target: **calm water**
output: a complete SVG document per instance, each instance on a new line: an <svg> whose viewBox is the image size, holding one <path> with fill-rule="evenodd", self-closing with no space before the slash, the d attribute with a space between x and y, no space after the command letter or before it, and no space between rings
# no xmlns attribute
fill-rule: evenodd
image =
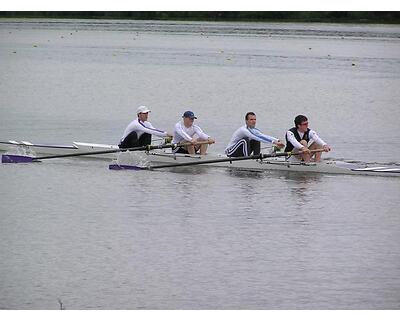
<svg viewBox="0 0 400 320"><path fill-rule="evenodd" d="M191 168L148 172L114 172L107 169L108 161L70 158L26 165L0 165L0 309L58 309L60 298L66 309L400 309L400 180L395 178L269 173L244 173L218 168ZM357 160L374 163L400 163L400 141L398 137L400 110L400 27L381 25L206 23L47 20L3 20L0 25L0 141L11 139L48 143L69 143L76 141L116 143L139 105L144 104L152 109L150 122L170 131L186 109L194 110L203 129L217 139L212 152L222 152L233 131L243 123L243 116L249 109L257 113L259 129L282 139L297 113L309 115L310 124L332 147L331 158Z"/></svg>

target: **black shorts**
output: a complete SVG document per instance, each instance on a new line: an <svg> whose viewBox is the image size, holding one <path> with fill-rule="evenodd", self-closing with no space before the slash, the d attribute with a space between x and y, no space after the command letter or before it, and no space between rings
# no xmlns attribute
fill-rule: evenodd
<svg viewBox="0 0 400 320"><path fill-rule="evenodd" d="M142 133L142 135L138 139L137 133L133 131L119 144L119 148L123 149L128 148L140 147L150 145L151 143L152 135L147 133Z"/></svg>

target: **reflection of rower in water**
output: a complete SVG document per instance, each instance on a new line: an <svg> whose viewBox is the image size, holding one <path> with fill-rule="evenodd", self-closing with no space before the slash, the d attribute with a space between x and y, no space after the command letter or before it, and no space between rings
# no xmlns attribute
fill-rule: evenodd
<svg viewBox="0 0 400 320"><path fill-rule="evenodd" d="M119 144L119 148L126 148L139 147L144 146L151 145L152 134L161 137L170 137L172 136L165 131L159 130L153 127L151 123L147 121L148 117L148 113L151 112L146 106L140 106L137 110L137 119L133 120L126 128Z"/></svg>
<svg viewBox="0 0 400 320"><path fill-rule="evenodd" d="M291 151L295 152L302 151L303 153L295 157L306 162L314 161L318 163L321 159L322 152L316 152L310 155L310 150L323 149L327 152L331 150L328 144L323 141L317 134L315 131L308 128L308 120L306 116L302 115L297 115L294 121L295 126L286 132L286 145L285 152L289 152Z"/></svg>
<svg viewBox="0 0 400 320"><path fill-rule="evenodd" d="M279 139L263 134L259 129L255 128L256 122L256 116L254 112L248 112L245 116L245 120L246 124L235 131L228 146L226 147L225 152L228 157L233 157L250 156L253 152L254 156L260 154L261 146L261 142L266 143L271 143L275 145L279 148L281 148L285 146Z"/></svg>

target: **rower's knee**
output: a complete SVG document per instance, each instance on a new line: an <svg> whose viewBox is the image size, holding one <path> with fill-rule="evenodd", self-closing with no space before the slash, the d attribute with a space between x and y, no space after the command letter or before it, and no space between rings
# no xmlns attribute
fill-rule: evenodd
<svg viewBox="0 0 400 320"><path fill-rule="evenodd" d="M301 144L305 147L308 147L308 142L304 140L301 140L300 143Z"/></svg>
<svg viewBox="0 0 400 320"><path fill-rule="evenodd" d="M195 154L196 152L195 148L192 146L188 146L190 147L186 147L188 148L186 149L189 154Z"/></svg>
<svg viewBox="0 0 400 320"><path fill-rule="evenodd" d="M314 142L310 145L309 149L311 150L320 149L323 147L322 145L318 144L315 142Z"/></svg>

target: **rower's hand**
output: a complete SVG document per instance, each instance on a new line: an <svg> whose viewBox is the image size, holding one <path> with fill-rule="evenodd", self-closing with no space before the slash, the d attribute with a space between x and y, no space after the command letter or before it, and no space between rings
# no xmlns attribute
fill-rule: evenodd
<svg viewBox="0 0 400 320"><path fill-rule="evenodd" d="M279 140L278 140L273 144L275 145L280 149L284 148L285 146L285 144Z"/></svg>
<svg viewBox="0 0 400 320"><path fill-rule="evenodd" d="M329 145L324 145L323 148L325 152L327 152L331 151L331 149Z"/></svg>
<svg viewBox="0 0 400 320"><path fill-rule="evenodd" d="M193 140L189 142L193 145L196 145L198 141L196 140L198 139L191 139Z"/></svg>
<svg viewBox="0 0 400 320"><path fill-rule="evenodd" d="M164 142L167 144L171 143L173 138L173 136L168 134L164 139Z"/></svg>
<svg viewBox="0 0 400 320"><path fill-rule="evenodd" d="M302 147L304 148L301 148L302 153L306 153L309 154L310 152L310 150L306 147Z"/></svg>
<svg viewBox="0 0 400 320"><path fill-rule="evenodd" d="M215 142L215 140L211 138L210 137L207 141L210 143L208 144L214 144Z"/></svg>

